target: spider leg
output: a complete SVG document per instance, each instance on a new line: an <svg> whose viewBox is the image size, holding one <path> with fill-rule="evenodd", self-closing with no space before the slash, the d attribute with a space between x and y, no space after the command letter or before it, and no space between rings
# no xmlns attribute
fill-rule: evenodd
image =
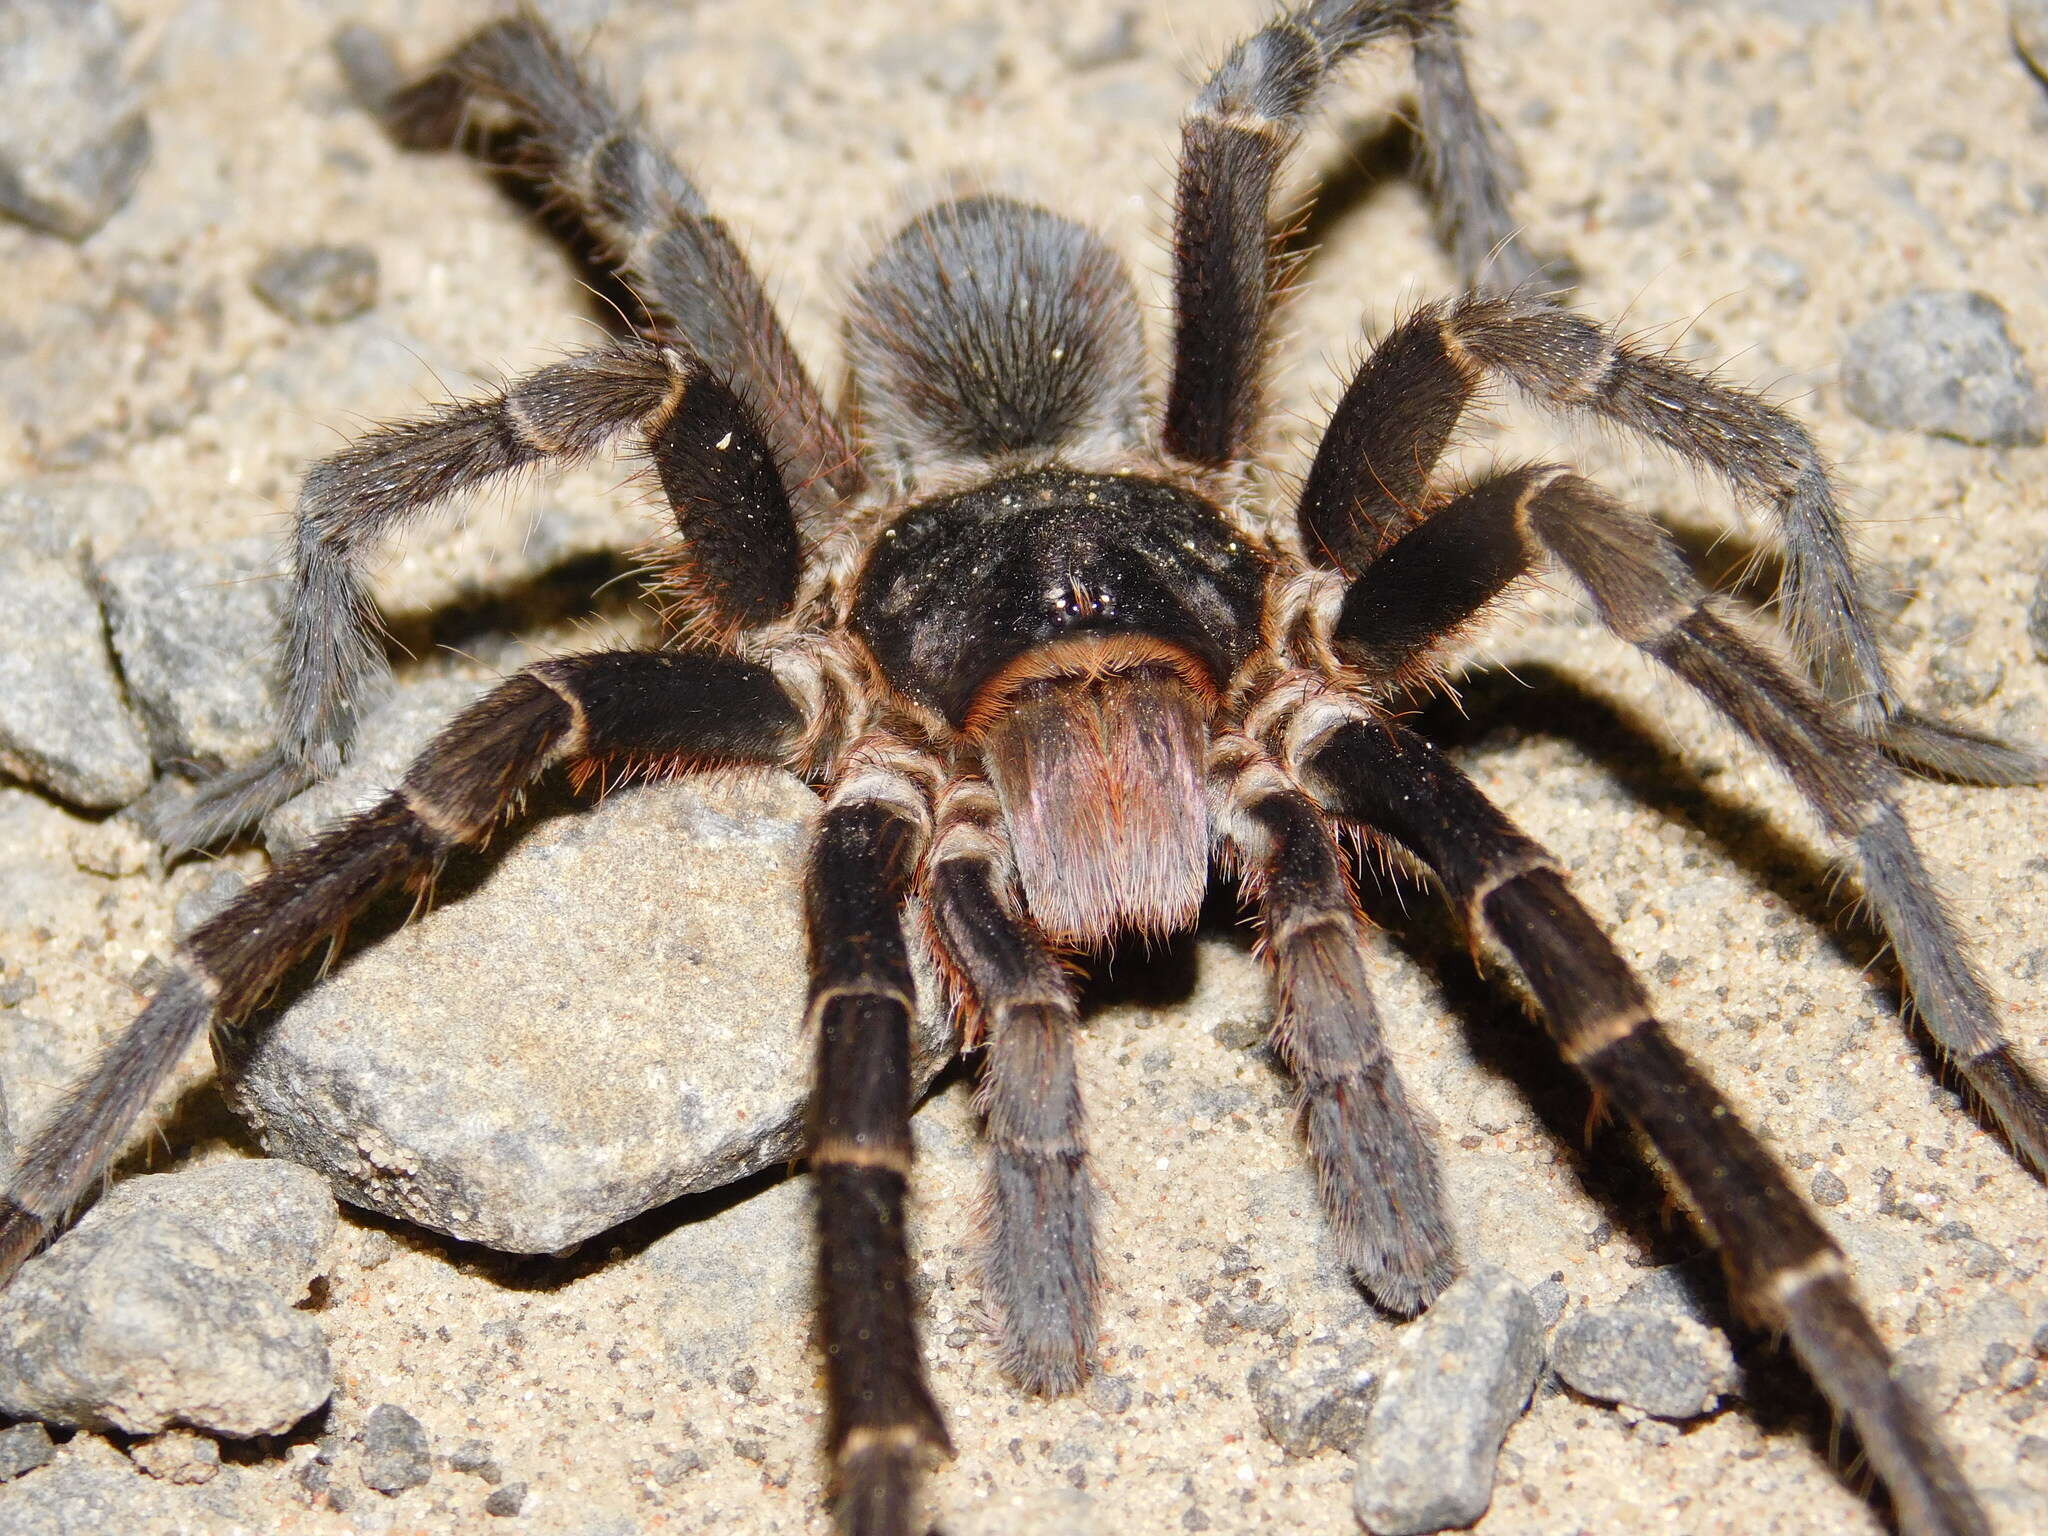
<svg viewBox="0 0 2048 1536"><path fill-rule="evenodd" d="M956 780L946 789L923 887L932 929L965 1002L983 1022L987 1047L980 1098L991 1148L984 1276L1001 1312L1003 1369L1030 1391L1056 1396L1075 1389L1091 1366L1097 1332L1095 1299L1098 1285L1093 1219L1094 1192L1087 1168L1084 1116L1072 1042L1077 1023L1071 985L1032 924L1020 914L1011 856L995 795L982 780Z"/></svg>
<svg viewBox="0 0 2048 1536"><path fill-rule="evenodd" d="M1321 1195L1342 1258L1377 1302L1394 1312L1411 1315L1429 1304L1455 1276L1457 1263L1435 1151L1416 1120L1384 1042L1358 943L1359 915L1343 856L1316 804L1265 754L1242 736L1225 742L1217 763L1228 808L1223 835L1244 867L1247 888L1260 901L1265 951L1277 977L1278 1003L1273 1029L1274 1046L1299 1084L1305 1129Z"/></svg>
<svg viewBox="0 0 2048 1536"><path fill-rule="evenodd" d="M388 888L403 880L429 877L450 850L482 841L543 771L561 760L778 761L789 753L801 728L799 712L765 668L728 656L700 651L602 653L543 662L521 672L462 713L425 748L392 794L296 851L180 945L172 972L143 1011L64 1098L49 1124L29 1147L0 1203L0 1285L59 1224L100 1174L193 1037L210 1024L234 1023L259 1004L296 963Z"/></svg>
<svg viewBox="0 0 2048 1536"><path fill-rule="evenodd" d="M1900 1527L1911 1536L1986 1536L1986 1519L1925 1414L1899 1382L1896 1368L1855 1294L1840 1251L1793 1189L1784 1172L1715 1088L1670 1040L1653 1015L1645 991L1539 847L1525 836L1453 765L1415 732L1334 702L1295 715L1287 755L1313 793L1339 815L1398 840L1431 871L1473 930L1495 939L1519 968L1565 1058L1647 1135L1720 1252L1736 1299L1753 1321L1784 1334L1834 1408L1848 1418L1891 1496Z"/></svg>
<svg viewBox="0 0 2048 1536"><path fill-rule="evenodd" d="M838 1470L838 1524L845 1536L910 1536L918 1471L925 1460L952 1452L941 1414L924 1379L904 1221L911 1153L910 1036L915 994L900 912L930 834L929 764L885 745L856 747L822 818L808 864L805 890L810 939L810 1019L819 1050L808 1147L817 1198L823 1323L831 1420L828 1442Z"/></svg>
<svg viewBox="0 0 2048 1536"><path fill-rule="evenodd" d="M175 850L202 846L240 830L336 765L352 738L359 702L386 667L362 573L382 536L452 497L541 464L583 460L632 433L641 436L670 503L682 543L674 562L710 633L723 637L786 611L795 596L799 551L782 480L749 410L702 363L668 346L629 340L540 368L493 394L446 405L416 420L380 427L309 469L297 504L293 584L282 637L287 696L279 748L248 766L202 787L195 800L164 817L153 830Z"/></svg>
<svg viewBox="0 0 2048 1536"><path fill-rule="evenodd" d="M1309 548L1327 551L1355 575L1367 536L1386 524L1370 495L1352 512L1350 487L1405 483L1412 455L1433 456L1452 389L1468 400L1489 376L1502 377L1544 405L1587 415L1645 438L1719 477L1744 501L1769 506L1777 520L1786 560L1783 606L1792 641L1826 695L1893 758L1919 773L1981 785L2037 782L2048 776L2048 759L1911 711L1896 690L1858 590L1832 478L1803 426L1761 397L1630 346L1582 315L1520 297L1469 296L1425 309L1398 331L1410 368L1430 402L1424 433L1373 440L1353 431L1327 438L1309 480L1301 514ZM1346 531L1348 516L1367 526Z"/></svg>
<svg viewBox="0 0 2048 1536"><path fill-rule="evenodd" d="M1468 283L1485 276L1496 285L1511 289L1534 271L1515 234L1508 201L1519 180L1510 152L1472 94L1452 0L1313 0L1289 11L1237 46L1211 76L1183 119L1174 240L1176 337L1163 437L1170 452L1199 464L1222 466L1246 454L1259 418L1258 387L1273 300L1282 279L1271 231L1272 190L1320 91L1337 68L1359 49L1392 35L1405 36L1413 46L1426 182L1439 224Z"/></svg>
<svg viewBox="0 0 2048 1536"><path fill-rule="evenodd" d="M655 313L654 339L679 337L689 349L731 371L730 382L759 416L811 534L864 483L861 464L786 336L776 311L724 222L710 211L699 190L652 138L639 111L622 111L595 70L573 56L542 20L528 12L484 26L386 103L384 117L394 137L410 148L450 148L478 105L510 114L518 126L511 166L541 184L576 218L634 294Z"/></svg>
<svg viewBox="0 0 2048 1536"><path fill-rule="evenodd" d="M2048 1092L2010 1048L1993 1000L1920 856L1895 802L1896 772L1824 699L1721 615L1663 529L1573 473L1532 467L1488 481L1393 546L1352 585L1338 614L1333 637L1338 653L1385 665L1432 625L1456 624L1507 581L1551 555L1583 585L1606 627L1672 670L1781 767L1834 835L1853 847L1866 890L1897 952L1916 1011L2024 1158L2048 1177ZM1435 570L1454 570L1471 579L1466 587L1432 581Z"/></svg>

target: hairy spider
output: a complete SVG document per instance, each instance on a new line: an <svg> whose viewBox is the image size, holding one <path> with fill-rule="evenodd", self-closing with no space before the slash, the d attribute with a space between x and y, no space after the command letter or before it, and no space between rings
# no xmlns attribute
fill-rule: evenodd
<svg viewBox="0 0 2048 1536"><path fill-rule="evenodd" d="M852 291L850 402L827 407L722 223L589 74L530 16L486 27L388 104L392 130L413 146L448 146L475 113L504 117L518 163L575 217L651 313L645 332L538 370L496 393L371 433L311 470L299 504L284 743L276 755L212 785L168 833L187 847L230 835L340 761L381 658L361 570L380 536L445 499L524 468L642 444L677 523L665 570L680 637L666 648L571 656L528 668L450 724L387 799L294 854L186 941L171 977L31 1147L0 1209L0 1277L59 1224L196 1033L245 1015L294 964L378 894L488 836L546 769L784 763L812 777L825 799L806 884L818 1077L811 1133L839 1520L849 1532L907 1533L920 1464L949 1444L920 1362L902 1222L909 1167L911 984L902 909L915 896L981 1065L991 1157L988 1276L1008 1372L1030 1391L1071 1391L1094 1354L1097 1274L1069 979L1056 956L1191 924L1219 857L1256 903L1280 1002L1272 1038L1299 1083L1306 1134L1332 1230L1359 1283L1395 1313L1425 1308L1457 1267L1436 1161L1381 1043L1340 834L1365 835L1434 876L1465 924L1518 968L1566 1058L1646 1135L1722 1256L1737 1304L1786 1338L1860 1442L1912 1532L1983 1531L1984 1516L1860 1308L1839 1252L1768 1153L1656 1022L1646 993L1538 847L1392 707L1499 598L1541 569L1575 581L1605 625L1702 695L1788 775L1851 854L1926 1026L2027 1162L2048 1168L2048 1096L2013 1052L1895 806L1892 763L1973 783L2034 782L2040 760L1905 708L1858 595L1829 470L1787 414L1534 297L1510 218L1511 162L1468 86L1452 0L1321 0L1286 14L1229 53L1185 117L1175 215L1172 375L1154 413L1135 289L1099 237L1047 209L989 194L938 204L887 241ZM1261 440L1260 374L1285 265L1271 239L1273 186L1322 87L1349 55L1389 38L1412 49L1429 195L1474 293L1415 311L1350 379L1291 511L1254 506L1248 472ZM1495 380L1550 408L1637 434L1707 472L1777 519L1794 675L1705 592L1660 527L1564 467L1520 466L1459 486L1435 468L1467 408Z"/></svg>

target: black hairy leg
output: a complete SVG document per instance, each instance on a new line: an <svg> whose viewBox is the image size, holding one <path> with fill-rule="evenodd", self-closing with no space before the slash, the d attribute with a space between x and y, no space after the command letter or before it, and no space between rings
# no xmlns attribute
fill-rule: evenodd
<svg viewBox="0 0 2048 1536"><path fill-rule="evenodd" d="M1560 469L1535 467L1497 477L1460 498L1388 548L1347 591L1333 629L1338 654L1390 677L1415 668L1415 652L1437 633L1460 626L1502 587L1550 557L1580 582L1604 624L1692 686L1788 775L1833 835L1850 848L1875 911L1894 946L1918 1017L2014 1145L2039 1173L2048 1174L2048 1091L2010 1048L1990 990L1972 960L1896 806L1896 772L1882 754L1807 684L1743 634L1692 576L1676 546L1655 522L1618 504L1590 482Z"/></svg>
<svg viewBox="0 0 2048 1536"><path fill-rule="evenodd" d="M789 342L772 304L727 227L649 131L638 110L621 110L595 68L573 56L537 16L527 13L483 27L383 105L386 125L400 144L419 149L449 149L470 129L508 118L505 135L472 134L480 149L501 148L512 168L538 182L559 210L574 220L642 306L649 335L712 360L757 416L788 480L806 531L815 536L839 504L862 487L861 462Z"/></svg>
<svg viewBox="0 0 2048 1536"><path fill-rule="evenodd" d="M1793 1188L1784 1170L1656 1021L1646 992L1540 847L1523 835L1461 772L1417 734L1390 720L1310 704L1290 727L1290 755L1304 781L1331 810L1373 833L1393 839L1431 873L1472 932L1499 945L1520 971L1565 1059L1644 1134L1720 1253L1737 1306L1756 1325L1784 1335L1834 1409L1849 1422L1890 1496L1902 1529L1917 1536L1988 1536L1985 1516L1923 1410L1908 1392L1856 1294L1841 1253Z"/></svg>
<svg viewBox="0 0 2048 1536"><path fill-rule="evenodd" d="M1241 868L1245 890L1260 906L1262 948L1276 975L1277 1006L1272 1031L1273 1046L1298 1083L1304 1129L1324 1208L1344 1261L1381 1307L1408 1316L1428 1305L1454 1277L1457 1265L1437 1157L1413 1113L1385 1042L1359 947L1359 916L1342 854L1314 802L1247 738L1224 738L1216 750L1217 793L1230 808L1223 826L1227 847Z"/></svg>
<svg viewBox="0 0 2048 1536"><path fill-rule="evenodd" d="M1833 477L1803 426L1761 396L1698 373L1674 360L1637 349L1582 315L1525 297L1471 296L1424 308L1395 330L1356 375L1331 419L1297 509L1302 540L1312 554L1355 576L1419 514L1432 469L1457 420L1489 377L1501 378L1553 410L1584 414L1653 442L1723 480L1745 503L1766 507L1776 519L1786 560L1781 606L1790 639L1827 697L1902 765L1933 776L1982 785L2033 783L2048 777L2048 760L1912 711L1895 687L1857 585Z"/></svg>
<svg viewBox="0 0 2048 1536"><path fill-rule="evenodd" d="M905 1216L910 1167L910 1032L915 999L901 910L931 830L929 766L889 743L859 743L827 805L809 858L805 887L810 943L810 1023L816 1037L817 1067L808 1149L816 1189L822 1319L831 1421L827 1441L837 1469L839 1526L849 1536L900 1536L911 1529L917 1478L923 1464L952 1450L941 1415L925 1381L911 1288Z"/></svg>
<svg viewBox="0 0 2048 1536"><path fill-rule="evenodd" d="M114 1041L27 1149L0 1204L0 1284L58 1227L104 1169L185 1048L204 1028L234 1024L262 1001L293 966L324 940L334 940L368 903L400 881L428 886L439 863L456 847L482 843L544 771L560 762L676 765L783 761L795 746L802 722L795 707L766 668L713 652L604 652L540 663L513 677L458 716L423 750L392 794L293 853L180 945L171 973L133 1024Z"/></svg>
<svg viewBox="0 0 2048 1536"><path fill-rule="evenodd" d="M1325 84L1349 57L1381 39L1403 38L1412 44L1425 178L1438 225L1466 281L1512 290L1534 273L1516 235L1508 201L1520 179L1510 153L1474 96L1466 73L1454 0L1316 0L1289 10L1232 50L1201 90L1183 120L1174 233L1175 340L1162 440L1169 451L1196 464L1223 467L1256 448L1260 413L1259 383L1270 339L1272 306L1286 275L1275 245L1272 205L1275 185Z"/></svg>
<svg viewBox="0 0 2048 1536"><path fill-rule="evenodd" d="M942 798L924 886L935 947L951 975L973 1039L985 1043L979 1106L986 1122L991 1161L983 1214L984 1278L1000 1315L1004 1369L1027 1390L1056 1395L1074 1389L1091 1366L1097 1333L1094 1192L1087 1166L1084 1117L1072 1042L1077 1023L1072 986L1023 911L1000 808L990 786L976 779L955 779Z"/></svg>
<svg viewBox="0 0 2048 1536"><path fill-rule="evenodd" d="M387 667L363 573L382 537L452 498L537 466L582 460L629 436L640 439L672 510L677 540L664 563L700 634L721 640L787 612L796 592L800 549L779 467L746 405L693 356L654 342L628 340L536 370L489 396L449 404L421 418L375 430L308 470L296 510L291 593L282 644L286 702L277 750L205 785L194 799L167 812L154 829L173 851L200 847L236 833L337 765L353 737L358 710Z"/></svg>

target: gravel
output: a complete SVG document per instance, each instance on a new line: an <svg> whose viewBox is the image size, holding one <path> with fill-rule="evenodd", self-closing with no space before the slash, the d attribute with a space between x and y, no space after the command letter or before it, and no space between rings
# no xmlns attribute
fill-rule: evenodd
<svg viewBox="0 0 2048 1536"><path fill-rule="evenodd" d="M495 1517L511 1517L522 1513L528 1494L528 1484L524 1481L505 1484L495 1489L485 1500L484 1509L486 1514Z"/></svg>
<svg viewBox="0 0 2048 1536"><path fill-rule="evenodd" d="M442 902L420 921L361 950L259 1032L234 1036L232 1095L272 1152L323 1172L345 1199L463 1239L514 1252L557 1252L678 1196L727 1184L795 1155L811 1069L804 1036L804 948L797 879L816 796L789 774L754 771L617 791L585 813L554 816L503 842L488 880L454 900L462 876L444 877ZM942 1008L931 1010L921 1035L920 1084L952 1053Z"/></svg>
<svg viewBox="0 0 2048 1536"><path fill-rule="evenodd" d="M1674 1312L1633 1305L1583 1310L1560 1324L1551 1341L1551 1366L1566 1384L1587 1397L1630 1406L1659 1418L1685 1420L1710 1414L1735 1384L1733 1359L1727 1340L1716 1330Z"/></svg>
<svg viewBox="0 0 2048 1536"><path fill-rule="evenodd" d="M332 1385L326 1344L314 1316L296 1308L336 1223L333 1205L317 1177L276 1162L240 1161L119 1183L64 1239L24 1266L0 1301L0 1413L147 1435L181 1423L236 1437L282 1433L326 1401Z"/></svg>
<svg viewBox="0 0 2048 1536"><path fill-rule="evenodd" d="M251 276L251 288L265 304L297 324L334 324L364 313L376 304L379 268L375 253L363 245L313 245L280 249L270 253Z"/></svg>
<svg viewBox="0 0 2048 1536"><path fill-rule="evenodd" d="M184 760L210 770L252 759L273 742L280 706L274 661L284 583L277 576L278 552L272 539L252 538L207 548L174 552L146 545L130 546L96 565L92 574L129 695L140 716L157 760Z"/></svg>
<svg viewBox="0 0 2048 1536"><path fill-rule="evenodd" d="M1524 1410L1543 1361L1542 1323L1534 1300L1512 1277L1495 1267L1474 1268L1442 1294L1421 1319L1403 1329L1384 1367L1379 1393L1358 1452L1354 1497L1358 1519L1377 1536L1415 1536L1474 1523L1489 1507L1499 1449L1508 1428Z"/></svg>
<svg viewBox="0 0 2048 1536"><path fill-rule="evenodd" d="M75 241L91 236L127 200L151 154L151 136L125 61L127 31L111 7L93 0L11 0L0 8L0 97L8 106L0 116L0 210L41 230Z"/></svg>
<svg viewBox="0 0 2048 1536"><path fill-rule="evenodd" d="M2015 446L2042 442L2046 414L2028 365L2008 334L2006 313L1996 300L1981 292L1918 290L1887 305L1851 332L1841 367L1845 404L1858 416L1879 427L1917 430L1978 445Z"/></svg>
<svg viewBox="0 0 2048 1536"><path fill-rule="evenodd" d="M0 1431L0 1482L6 1482L49 1463L56 1454L55 1447L45 1427L39 1423L30 1422L16 1425Z"/></svg>
<svg viewBox="0 0 2048 1536"><path fill-rule="evenodd" d="M392 1404L380 1404L371 1410L363 1431L360 1476L364 1485L389 1497L429 1482L433 1468L430 1441L424 1426L412 1414Z"/></svg>

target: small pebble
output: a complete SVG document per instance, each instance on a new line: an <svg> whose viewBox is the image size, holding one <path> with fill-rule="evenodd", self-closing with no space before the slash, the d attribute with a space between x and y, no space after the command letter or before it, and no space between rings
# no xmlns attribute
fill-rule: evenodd
<svg viewBox="0 0 2048 1536"><path fill-rule="evenodd" d="M47 1464L55 1456L55 1447L45 1427L39 1423L30 1422L16 1425L0 1431L0 1482L8 1481Z"/></svg>
<svg viewBox="0 0 2048 1536"><path fill-rule="evenodd" d="M1098 1374L1089 1381L1086 1395L1089 1403L1097 1412L1109 1415L1122 1414L1130 1408L1134 1400L1134 1391L1129 1377L1103 1374Z"/></svg>
<svg viewBox="0 0 2048 1536"><path fill-rule="evenodd" d="M1490 1503L1501 1440L1525 1408L1543 1360L1542 1326L1536 1304L1519 1284L1498 1268L1478 1267L1446 1289L1424 1316L1402 1330L1384 1367L1379 1394L1358 1453L1353 1495L1358 1519L1377 1536L1416 1536L1475 1523Z"/></svg>
<svg viewBox="0 0 2048 1536"><path fill-rule="evenodd" d="M1377 1371L1368 1363L1331 1369L1286 1371L1277 1361L1267 1360L1252 1368L1246 1379L1258 1417L1268 1436L1291 1457L1304 1458L1326 1449L1352 1450L1363 1436L1378 1382Z"/></svg>
<svg viewBox="0 0 2048 1536"><path fill-rule="evenodd" d="M504 1475L487 1442L476 1439L463 1441L449 1456L447 1460L452 1471L475 1476L487 1483L495 1485L503 1481Z"/></svg>
<svg viewBox="0 0 2048 1536"><path fill-rule="evenodd" d="M1848 1189L1838 1175L1826 1168L1820 1168L1813 1174L1810 1183L1811 1198L1819 1206L1831 1208L1845 1203L1848 1198Z"/></svg>
<svg viewBox="0 0 2048 1536"><path fill-rule="evenodd" d="M484 1508L488 1515L496 1517L509 1517L518 1515L524 1507L528 1492L528 1484L524 1481L505 1484L495 1489L485 1501Z"/></svg>
<svg viewBox="0 0 2048 1536"><path fill-rule="evenodd" d="M1547 1329L1555 1326L1562 1315L1569 1298L1569 1292L1561 1282L1555 1279L1547 1279L1531 1289L1530 1296L1537 1306L1542 1325Z"/></svg>
<svg viewBox="0 0 2048 1536"><path fill-rule="evenodd" d="M155 1479L181 1485L202 1485L213 1480L221 1466L220 1444L210 1437L186 1429L173 1429L138 1442L129 1449L129 1456L139 1468Z"/></svg>
<svg viewBox="0 0 2048 1536"><path fill-rule="evenodd" d="M2008 334L2005 311L1993 298L1976 291L1922 289L1890 303L1855 329L1847 343L1841 369L1845 402L1856 415L1878 427L1916 430L1986 446L2014 446L2040 443L2044 430L2044 407L2027 364Z"/></svg>
<svg viewBox="0 0 2048 1536"><path fill-rule="evenodd" d="M116 11L99 0L10 0L0 7L0 97L8 106L0 115L0 210L41 230L78 242L95 233L130 196L151 153L151 135L135 90L126 29Z"/></svg>
<svg viewBox="0 0 2048 1536"><path fill-rule="evenodd" d="M314 245L278 249L265 258L250 279L256 295L283 317L301 324L334 324L370 310L377 298L379 269L375 253L362 245Z"/></svg>
<svg viewBox="0 0 2048 1536"><path fill-rule="evenodd" d="M373 1408L363 1429L360 1477L365 1486L390 1497L427 1483L432 1475L432 1458L428 1433L416 1418L407 1411L390 1403Z"/></svg>
<svg viewBox="0 0 2048 1536"><path fill-rule="evenodd" d="M1585 1396L1634 1407L1660 1418L1681 1420L1710 1414L1735 1381L1732 1352L1719 1332L1683 1316L1644 1307L1624 1305L1582 1311L1562 1324L1552 1339L1552 1366L1561 1379Z"/></svg>

